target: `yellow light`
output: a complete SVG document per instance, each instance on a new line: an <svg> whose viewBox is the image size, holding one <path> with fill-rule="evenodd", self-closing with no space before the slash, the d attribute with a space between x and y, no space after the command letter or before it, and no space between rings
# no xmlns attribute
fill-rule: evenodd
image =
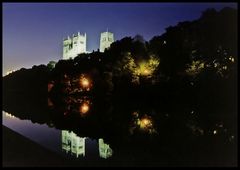
<svg viewBox="0 0 240 170"><path fill-rule="evenodd" d="M85 113L89 111L89 105L87 103L83 103L83 105L81 105L80 110L81 113Z"/></svg>
<svg viewBox="0 0 240 170"><path fill-rule="evenodd" d="M214 130L213 133L214 135L217 134L217 130Z"/></svg>
<svg viewBox="0 0 240 170"><path fill-rule="evenodd" d="M151 122L147 119L145 119L141 121L146 125L147 125Z"/></svg>
<svg viewBox="0 0 240 170"><path fill-rule="evenodd" d="M146 75L148 75L150 73L149 70L145 69L143 73Z"/></svg>
<svg viewBox="0 0 240 170"><path fill-rule="evenodd" d="M149 127L147 126L151 126L151 122L148 118L144 118L140 120L140 128L142 128L143 129Z"/></svg>

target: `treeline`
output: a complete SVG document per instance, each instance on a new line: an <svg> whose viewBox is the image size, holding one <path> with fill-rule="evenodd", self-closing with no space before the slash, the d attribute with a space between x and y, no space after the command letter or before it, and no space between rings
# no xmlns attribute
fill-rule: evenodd
<svg viewBox="0 0 240 170"><path fill-rule="evenodd" d="M174 89L183 90L191 96L190 92L199 90L201 86L206 87L209 85L214 86L223 85L222 88L229 86L233 87L236 82L237 44L237 9L225 8L218 12L213 9L208 9L202 13L201 17L194 21L187 21L178 23L177 25L166 28L166 32L160 36L155 36L148 42L144 40L142 36L138 35L134 37L126 37L111 44L110 48L101 53L99 51L88 54L81 54L74 59L64 60L59 60L56 64L51 62L46 66L43 65L35 66L31 69L21 69L3 78L3 83L4 89L20 89L31 92L33 91L38 92L42 91L43 87L47 89L47 85L50 81L53 86L51 91L56 94L62 93L65 94L73 93L73 91L81 92L81 88L78 83L81 76L88 76L92 83L93 87L88 93L97 94L101 94L130 93L137 89L136 93L141 92L155 94L169 93ZM170 89L163 89L172 87ZM195 88L199 86L199 89Z"/></svg>

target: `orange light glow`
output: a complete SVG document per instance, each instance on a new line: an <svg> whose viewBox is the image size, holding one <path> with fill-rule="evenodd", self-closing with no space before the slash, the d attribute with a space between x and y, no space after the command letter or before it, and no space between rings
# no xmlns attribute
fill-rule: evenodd
<svg viewBox="0 0 240 170"><path fill-rule="evenodd" d="M91 82L91 80L84 75L83 74L80 78L80 85L82 89L89 91L92 85Z"/></svg>
<svg viewBox="0 0 240 170"><path fill-rule="evenodd" d="M89 80L85 78L84 77L81 81L83 87L88 87L89 85Z"/></svg>
<svg viewBox="0 0 240 170"><path fill-rule="evenodd" d="M89 105L87 103L83 103L80 107L80 112L83 113L87 113L89 110Z"/></svg>

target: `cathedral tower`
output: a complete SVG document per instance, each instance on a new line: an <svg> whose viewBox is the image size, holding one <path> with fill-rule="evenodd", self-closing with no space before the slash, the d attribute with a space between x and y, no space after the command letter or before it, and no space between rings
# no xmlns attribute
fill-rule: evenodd
<svg viewBox="0 0 240 170"><path fill-rule="evenodd" d="M63 59L67 59L74 58L79 54L88 52L86 50L86 33L83 35L78 32L77 36L76 34L75 36L74 33L71 39L68 35L68 38L63 40Z"/></svg>
<svg viewBox="0 0 240 170"><path fill-rule="evenodd" d="M102 32L100 38L100 52L104 52L105 49L110 47L110 46L114 41L114 37L113 33L109 32L108 33L108 29L106 32Z"/></svg>

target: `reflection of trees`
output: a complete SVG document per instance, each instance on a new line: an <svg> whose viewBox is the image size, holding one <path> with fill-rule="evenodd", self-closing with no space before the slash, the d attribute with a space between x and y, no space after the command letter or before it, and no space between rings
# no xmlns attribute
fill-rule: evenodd
<svg viewBox="0 0 240 170"><path fill-rule="evenodd" d="M140 116L138 112L134 112L132 113L133 117L133 121L131 126L130 127L130 133L133 134L134 132L134 130L140 130L142 131L150 134L157 133L156 129L154 127L154 123L152 117L147 115L148 114L141 115Z"/></svg>
<svg viewBox="0 0 240 170"><path fill-rule="evenodd" d="M91 104L90 99L86 96L80 97L82 98L77 98L69 96L67 97L65 97L62 102L64 108L63 111L64 115L73 114L78 114L82 116L83 117L87 115L91 110Z"/></svg>
<svg viewBox="0 0 240 170"><path fill-rule="evenodd" d="M39 104L34 110L25 109L26 112L19 113L18 110L10 109L13 105L5 107L8 110L12 110L11 115L25 119L29 119L35 122L41 123L46 123L50 126L58 129L71 131L78 136L87 136L93 139L104 139L104 144L101 151L104 158L111 154L111 149L114 150L114 157L111 158L117 159L118 155L125 155L120 159L127 160L134 156L137 159L146 159L146 161L154 156L158 158L166 161L171 158L176 160L187 159L192 160L191 153L194 152L196 157L200 157L208 154L212 156L209 160L213 159L216 153L229 152L225 155L231 154L236 145L236 133L234 125L230 125L233 121L219 115L205 114L206 110L202 111L198 109L188 111L186 106L180 106L175 103L166 103L163 105L149 101L149 107L140 100L126 99L118 99L115 104L93 98L74 96L61 99L51 99L52 105L43 112L41 109L40 113L38 108L45 107ZM91 104L89 113L84 118L79 112L79 105L88 100ZM68 139L63 144L65 149L70 151L71 149ZM63 115L68 105L72 107L67 115ZM32 105L35 101L29 101L28 105ZM49 116L43 120L44 114ZM178 153L184 153L180 158ZM108 145L112 147L108 150ZM46 108L48 103L45 103ZM146 154L142 155L143 151ZM81 153L76 151L75 153Z"/></svg>

